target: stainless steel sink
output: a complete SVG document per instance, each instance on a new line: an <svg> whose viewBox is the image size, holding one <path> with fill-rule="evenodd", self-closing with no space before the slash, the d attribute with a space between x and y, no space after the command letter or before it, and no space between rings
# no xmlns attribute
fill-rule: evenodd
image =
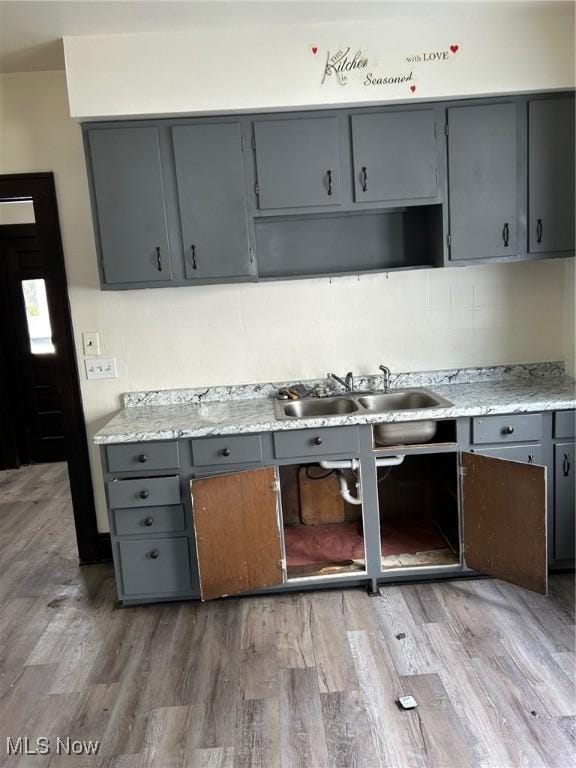
<svg viewBox="0 0 576 768"><path fill-rule="evenodd" d="M346 397L333 397L335 398L317 399L309 399L294 401L287 403L283 402L280 406L282 415L293 418L310 418L334 415L342 415L354 413L360 410L360 406L352 398Z"/></svg>
<svg viewBox="0 0 576 768"><path fill-rule="evenodd" d="M367 412L372 414L427 409L437 407L451 407L452 403L436 394L424 389L417 389L375 393L356 393L320 399L309 398L291 402L275 401L275 408L278 417L282 419L301 419L319 417L326 417ZM429 442L436 433L437 421L430 419L415 421L398 421L374 424L374 441L382 446Z"/></svg>

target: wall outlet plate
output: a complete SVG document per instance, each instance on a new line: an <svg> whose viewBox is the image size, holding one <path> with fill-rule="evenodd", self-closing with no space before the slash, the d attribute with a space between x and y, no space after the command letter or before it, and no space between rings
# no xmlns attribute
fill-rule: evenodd
<svg viewBox="0 0 576 768"><path fill-rule="evenodd" d="M112 357L91 357L84 360L87 379L112 379L118 377L116 366L116 359Z"/></svg>

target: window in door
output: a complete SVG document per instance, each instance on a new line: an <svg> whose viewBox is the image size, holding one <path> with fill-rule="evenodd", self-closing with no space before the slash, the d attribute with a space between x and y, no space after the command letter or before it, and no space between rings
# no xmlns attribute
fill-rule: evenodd
<svg viewBox="0 0 576 768"><path fill-rule="evenodd" d="M41 278L22 280L22 286L31 354L55 354L55 349L52 337L52 330L47 299L45 280Z"/></svg>

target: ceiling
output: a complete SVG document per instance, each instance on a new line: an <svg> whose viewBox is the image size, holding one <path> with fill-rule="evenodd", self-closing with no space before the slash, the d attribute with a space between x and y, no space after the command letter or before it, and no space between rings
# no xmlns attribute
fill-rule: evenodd
<svg viewBox="0 0 576 768"><path fill-rule="evenodd" d="M64 69L63 49L61 40L62 36L163 31L181 31L186 29L226 25L247 26L375 19L397 14L417 14L419 2L379 0L273 0L248 1L242 0L129 0L0 0L0 72L11 72Z"/></svg>

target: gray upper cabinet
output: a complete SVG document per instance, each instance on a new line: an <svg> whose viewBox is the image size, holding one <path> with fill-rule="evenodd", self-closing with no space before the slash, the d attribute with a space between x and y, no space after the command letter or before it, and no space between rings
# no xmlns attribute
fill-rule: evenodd
<svg viewBox="0 0 576 768"><path fill-rule="evenodd" d="M434 111L430 109L405 111L392 111L355 115L351 117L353 157L354 191L356 202L374 202L390 200L403 200L433 198L438 194L436 141Z"/></svg>
<svg viewBox="0 0 576 768"><path fill-rule="evenodd" d="M240 124L235 122L193 124L176 126L172 130L186 279L202 279L247 276L251 273Z"/></svg>
<svg viewBox="0 0 576 768"><path fill-rule="evenodd" d="M450 223L450 259L462 260L512 256L517 255L517 219L518 199L517 154L517 106L513 103L494 104L449 108L448 114L449 213Z"/></svg>
<svg viewBox="0 0 576 768"><path fill-rule="evenodd" d="M97 237L104 284L159 282L170 281L172 276L158 132L157 127L126 127L118 128L90 129L88 135L88 151L91 162L93 182L93 202L97 219Z"/></svg>
<svg viewBox="0 0 576 768"><path fill-rule="evenodd" d="M574 100L570 98L554 98L529 101L528 108L528 250L532 253L542 253L575 250L574 214L575 206L575 156L574 141L575 129Z"/></svg>
<svg viewBox="0 0 576 768"><path fill-rule="evenodd" d="M341 187L339 121L336 117L302 118L296 117L292 119L268 120L257 120L253 124L256 156L258 208L263 209L276 209L302 207L335 206L341 204Z"/></svg>

